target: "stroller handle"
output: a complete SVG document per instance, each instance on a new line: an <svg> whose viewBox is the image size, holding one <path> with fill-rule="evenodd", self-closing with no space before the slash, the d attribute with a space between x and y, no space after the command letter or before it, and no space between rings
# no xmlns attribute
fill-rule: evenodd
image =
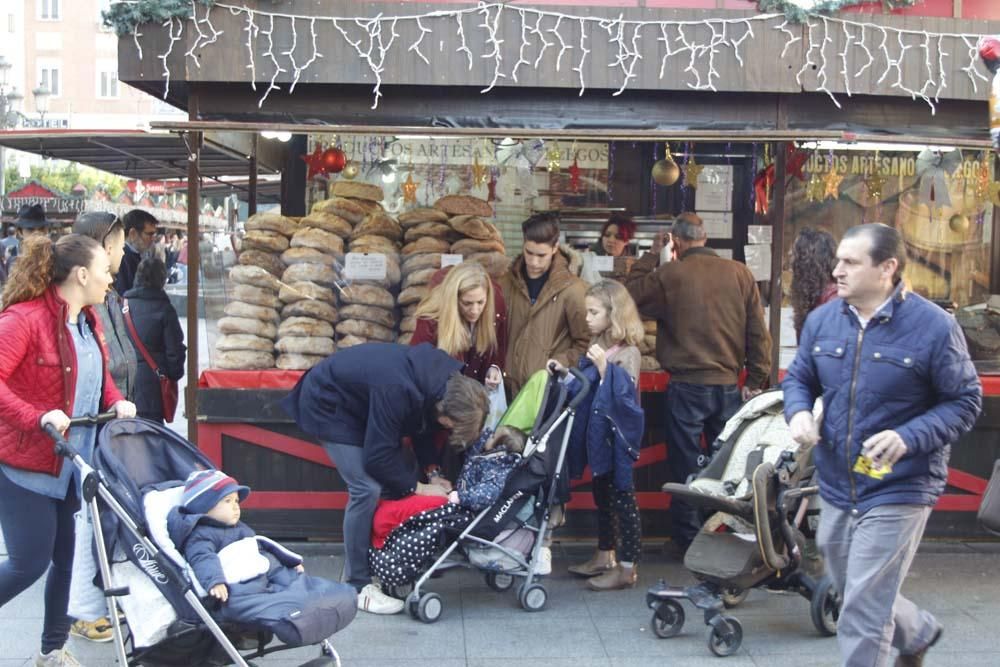
<svg viewBox="0 0 1000 667"><path fill-rule="evenodd" d="M42 429L52 438L55 443L55 453L59 456L73 459L77 454L72 448L64 437L53 424L45 424ZM94 415L85 415L70 419L70 426L89 425L97 425L109 422L115 418L117 414L113 411Z"/></svg>
<svg viewBox="0 0 1000 667"><path fill-rule="evenodd" d="M577 368L573 367L568 369L568 372L581 384L581 388L569 403L568 407L575 410L578 406L586 397L589 393L591 384L588 378Z"/></svg>

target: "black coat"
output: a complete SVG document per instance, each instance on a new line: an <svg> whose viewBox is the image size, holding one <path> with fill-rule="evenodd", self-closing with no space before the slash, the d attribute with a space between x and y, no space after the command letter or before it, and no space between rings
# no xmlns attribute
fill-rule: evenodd
<svg viewBox="0 0 1000 667"><path fill-rule="evenodd" d="M403 457L401 441L402 436L418 436L435 428L434 407L444 396L448 378L461 371L463 363L427 343L411 347L395 344L369 343L341 350L307 371L281 405L303 431L325 442L363 447L366 472L382 486L385 494L391 497L402 497L414 492L417 480L417 469Z"/></svg>
<svg viewBox="0 0 1000 667"><path fill-rule="evenodd" d="M138 266L143 256L127 244L124 247L124 254L117 273L114 279L114 287L118 294L123 295L133 287L136 273Z"/></svg>
<svg viewBox="0 0 1000 667"><path fill-rule="evenodd" d="M177 313L164 291L147 288L134 288L125 293L130 315L140 339L163 373L172 380L178 380L184 376L186 349ZM136 379L135 400L138 416L163 422L163 411L159 380L145 360L134 337L129 332L138 360Z"/></svg>

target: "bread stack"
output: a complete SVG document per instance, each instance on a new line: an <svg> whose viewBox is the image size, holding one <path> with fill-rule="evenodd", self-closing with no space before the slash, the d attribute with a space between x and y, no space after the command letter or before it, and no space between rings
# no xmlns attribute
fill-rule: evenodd
<svg viewBox="0 0 1000 667"><path fill-rule="evenodd" d="M250 217L245 224L246 233L242 241L242 249L238 261L240 265L260 267L280 279L286 267L280 256L290 247L290 240L299 227L294 220L276 213L261 213Z"/></svg>
<svg viewBox="0 0 1000 667"><path fill-rule="evenodd" d="M451 244L459 238L448 222L448 214L436 208L418 208L399 215L399 221L404 231L404 245L402 251L402 282L399 303L402 310L399 340L400 344L409 344L415 327L414 313L417 307L429 291L429 284L434 273L441 268L442 255L450 252Z"/></svg>
<svg viewBox="0 0 1000 667"><path fill-rule="evenodd" d="M645 333L643 342L639 345L639 349L641 356L641 365L640 369L642 372L663 370L656 356L657 324L656 320L643 320L643 325Z"/></svg>
<svg viewBox="0 0 1000 667"><path fill-rule="evenodd" d="M458 236L449 249L452 254L462 255L465 260L477 261L484 266L489 274L495 278L505 273L510 263L505 253L505 247L499 231L488 219L494 214L487 201L467 195L449 195L440 199L434 204L435 208L449 215L448 223Z"/></svg>
<svg viewBox="0 0 1000 667"><path fill-rule="evenodd" d="M274 367L274 341L278 334L280 301L278 297L279 281L273 274L257 265L240 265L232 266L229 276L232 283L230 295L231 299L225 308L225 316L218 321L218 328L221 335L216 344L217 354L215 360L215 367L231 370L256 370Z"/></svg>

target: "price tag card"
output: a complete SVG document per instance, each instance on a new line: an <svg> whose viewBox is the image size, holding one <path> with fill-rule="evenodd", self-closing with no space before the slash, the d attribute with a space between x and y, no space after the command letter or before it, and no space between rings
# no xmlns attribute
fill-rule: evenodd
<svg viewBox="0 0 1000 667"><path fill-rule="evenodd" d="M609 255L595 255L593 259L593 265L595 270L599 272L612 272L614 269L614 257Z"/></svg>
<svg viewBox="0 0 1000 667"><path fill-rule="evenodd" d="M441 267L444 268L450 266L456 265L462 263L464 258L461 254L451 254L445 253L441 255Z"/></svg>
<svg viewBox="0 0 1000 667"><path fill-rule="evenodd" d="M349 253L346 256L344 273L347 280L384 280L387 273L386 255L379 253Z"/></svg>

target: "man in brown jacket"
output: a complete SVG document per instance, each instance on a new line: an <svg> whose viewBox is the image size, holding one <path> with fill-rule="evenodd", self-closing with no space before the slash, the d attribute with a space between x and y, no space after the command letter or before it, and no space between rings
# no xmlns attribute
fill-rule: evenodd
<svg viewBox="0 0 1000 667"><path fill-rule="evenodd" d="M684 483L688 476L699 471L698 458L702 454L701 435L711 444L742 402L759 392L770 372L770 336L766 327L757 285L749 269L741 263L720 257L704 245L708 239L700 218L693 213L684 213L674 222L672 236L677 260L657 266L664 239L659 235L651 251L634 264L626 285L643 315L657 319L657 359L671 375L666 397L665 427L670 481ZM681 554L702 525L696 509L674 497L670 509L673 541ZM745 366L748 375L742 394L737 387L738 376Z"/></svg>
<svg viewBox="0 0 1000 667"><path fill-rule="evenodd" d="M556 213L541 213L526 220L521 224L524 237L523 252L513 262L509 270L499 280L508 309L508 344L505 375L513 397L533 373L544 368L547 361L552 358L567 367L574 366L587 348L590 339L584 304L586 284L571 271L568 259L559 249L559 219Z"/></svg>

